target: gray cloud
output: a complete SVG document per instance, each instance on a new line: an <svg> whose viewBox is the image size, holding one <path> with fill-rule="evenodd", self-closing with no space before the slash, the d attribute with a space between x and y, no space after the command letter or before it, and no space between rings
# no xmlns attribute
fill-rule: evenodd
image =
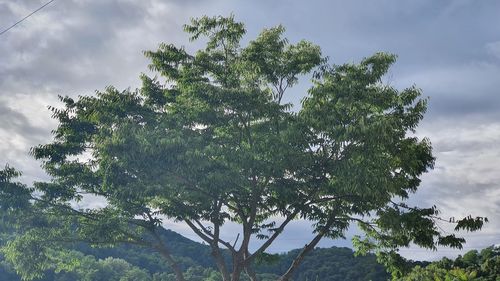
<svg viewBox="0 0 500 281"><path fill-rule="evenodd" d="M450 64L443 66L417 71L412 74L405 77L398 82L399 85L408 85L414 83L423 90L424 96L430 97L429 107L429 111L426 118L430 120L442 118L446 119L451 117L460 119L468 122L468 118L475 118L482 117L486 119L492 119L499 116L498 106L500 103L500 79L500 64L486 62L486 61L472 61L466 64Z"/></svg>
<svg viewBox="0 0 500 281"><path fill-rule="evenodd" d="M499 59L500 59L500 41L494 41L496 42L491 42L486 44L485 47L486 50L492 55Z"/></svg>
<svg viewBox="0 0 500 281"><path fill-rule="evenodd" d="M444 255L452 256L474 248L483 248L497 243L500 236L500 223L496 218L500 210L500 195L499 191L500 171L498 164L500 157L500 123L494 118L489 120L484 116L477 114L469 118L457 118L454 114L447 118L443 116L438 120L433 122L430 117L419 132L420 136L428 136L433 143L434 153L437 158L435 169L424 175L421 189L411 198L411 203L422 206L438 206L443 218L462 218L468 215L489 217L490 222L486 224L482 231L475 233L459 233L468 240L464 250L454 250L442 248L435 252L412 248L401 251L408 256L420 259L431 258L436 259ZM444 223L441 227L452 233L451 225Z"/></svg>
<svg viewBox="0 0 500 281"><path fill-rule="evenodd" d="M113 66L105 58L119 56L121 51L116 44L120 44L117 39L121 30L128 30L142 22L146 15L145 8L132 2L120 1L61 1L47 7L42 17L35 17L17 30L12 30L4 44L0 45L1 53L10 54L10 62L2 68L0 85L5 85L8 78L11 83L28 84L34 87L57 87L66 86L66 88L87 89L90 81L101 87L103 79L109 83L113 82L111 78ZM122 59L132 54L124 53ZM30 28L25 27L29 22ZM127 46L127 41L122 43Z"/></svg>
<svg viewBox="0 0 500 281"><path fill-rule="evenodd" d="M9 108L4 104L0 104L0 118L2 121L2 129L22 135L26 136L33 135L43 135L46 133L40 128L34 127L30 122L27 117L20 113Z"/></svg>

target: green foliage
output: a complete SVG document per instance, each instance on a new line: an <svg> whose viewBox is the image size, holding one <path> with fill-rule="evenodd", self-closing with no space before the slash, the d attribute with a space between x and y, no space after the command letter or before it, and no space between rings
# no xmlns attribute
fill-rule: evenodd
<svg viewBox="0 0 500 281"><path fill-rule="evenodd" d="M444 258L440 261L434 262L425 267L418 266L414 268L407 274L400 278L395 278L392 280L403 281L416 281L423 280L446 281L466 281L470 280L477 281L498 281L500 274L500 249L493 246L483 249L480 253L476 250L472 250L454 260L454 261Z"/></svg>
<svg viewBox="0 0 500 281"><path fill-rule="evenodd" d="M25 185L18 182L13 182L13 180L21 175L22 173L7 165L3 170L0 170L0 210L2 213L4 215L20 209L29 208L29 199L31 199L30 193L34 190L29 188Z"/></svg>
<svg viewBox="0 0 500 281"><path fill-rule="evenodd" d="M141 249L128 247L118 247L114 249L99 248L95 249L90 249L81 245L76 248L80 251L62 251L52 255L53 263L45 273L45 277L35 280L44 281L54 280L61 281L102 280L148 280L158 281L175 280L175 276L168 267L158 268L157 263L163 263L160 257L151 252L147 253L141 253ZM351 249L331 247L333 248L316 249L307 257L298 269L293 280L297 281L318 280L330 281L341 280L387 280L388 276L383 267L377 263L374 256L355 257ZM275 281L286 268L299 250L295 250L285 254L275 255L275 260L273 264L265 263L259 264L256 269L259 280L266 281ZM195 262L185 268L185 278L190 281L201 280L210 280L217 281L221 280L220 274L214 269L215 265L207 266L202 266ZM19 281L20 277L11 269L9 265L3 262L0 268L0 280ZM187 260L196 260L200 256L194 252L182 257ZM191 241L192 246L210 250L208 246L204 246ZM251 280L244 274L240 279L246 281Z"/></svg>
<svg viewBox="0 0 500 281"><path fill-rule="evenodd" d="M10 281L20 280L61 281L146 281L152 280L152 276L145 270L134 266L121 259L112 258L108 258L101 260L97 260L92 256L87 256L75 251L62 251L60 252L52 251L51 259L51 263L43 263L47 266L42 269L45 275L38 274L36 275L28 273L24 270L19 271L20 276L14 274L8 265L5 265L5 271L0 271L0 278L10 277L2 280L12 280Z"/></svg>
<svg viewBox="0 0 500 281"><path fill-rule="evenodd" d="M403 262L394 249L414 243L431 249L438 244L460 247L464 240L453 236L442 237L435 224L437 208L416 208L394 202L394 198L407 199L420 185L420 176L434 165L430 142L413 135L426 109L427 102L416 87L399 90L381 82L396 58L395 54L377 53L356 64L328 65L318 46L306 41L291 44L285 37L283 26L266 29L246 46L239 45L245 33L244 25L231 16L194 18L184 29L192 40L206 39L206 47L192 54L174 45L161 44L157 50L143 53L151 60L150 69L161 76L152 78L142 74L141 89L120 91L110 86L92 96L62 97L63 108L49 108L60 125L53 131L54 141L34 147L31 152L51 177L51 181L35 183L32 189L13 181L18 172L8 167L0 173L0 208L23 214L18 217L28 221L17 239L6 245L5 256L26 278L39 277L52 261L48 254L23 256L22 252L34 253L33 249L57 249L77 240L97 246L109 246L126 243L156 250L170 265L177 280L183 280L181 267L172 253L172 245L159 235L163 218L184 222L211 247L211 252L223 280L238 280L243 271L252 279L252 268L257 258L269 257L265 251L293 219L303 218L314 223L315 237L296 258L283 278L288 279L305 255L324 237L341 238L351 223L359 222L367 237L357 240L360 252L374 251L397 272ZM287 90L299 82L299 76L314 73L313 85L304 98L298 112L292 110L293 104L282 103ZM241 239L238 244L220 239L220 229L227 220L241 224ZM468 217L455 222L458 229L479 230L486 219ZM104 207L88 209L74 208L76 202L89 195L104 202ZM252 254L249 249L253 238L263 239L263 244ZM231 268L225 259L231 257Z"/></svg>
<svg viewBox="0 0 500 281"><path fill-rule="evenodd" d="M356 257L351 249L347 248L339 248L333 247L331 248L316 248L306 257L293 276L293 280L300 281L313 280L336 281L351 280L380 281L387 280L389 276L385 271L384 267L377 263L375 256L371 255ZM288 268L291 262L300 250L294 250L278 256L278 261L272 264L259 264L256 268L257 272L263 272L278 276Z"/></svg>

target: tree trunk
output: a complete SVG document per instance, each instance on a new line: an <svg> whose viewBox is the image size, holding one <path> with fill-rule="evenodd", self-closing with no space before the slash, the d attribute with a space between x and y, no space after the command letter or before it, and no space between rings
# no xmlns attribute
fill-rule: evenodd
<svg viewBox="0 0 500 281"><path fill-rule="evenodd" d="M250 256L251 256L248 250L247 250L244 258L245 262L244 267L246 273L250 279L252 281L258 281L258 279L256 275L256 273L253 267L253 261L249 260L251 261L247 262Z"/></svg>
<svg viewBox="0 0 500 281"><path fill-rule="evenodd" d="M231 281L239 281L243 267L243 256L241 252L242 251L240 251L233 255L233 270L231 276Z"/></svg>
<svg viewBox="0 0 500 281"><path fill-rule="evenodd" d="M156 239L157 243L156 245L152 245L154 249L155 249L165 258L167 262L171 267L174 272L177 281L185 281L185 277L184 279L183 273L178 264L173 258L170 252L170 251L163 242L161 238L158 234L154 228L147 228L151 235ZM149 215L150 219L152 219L151 215L150 217Z"/></svg>
<svg viewBox="0 0 500 281"><path fill-rule="evenodd" d="M212 245L212 256L214 257L215 261L220 273L222 274L223 281L231 281L231 278L229 273L223 256L218 245Z"/></svg>
<svg viewBox="0 0 500 281"><path fill-rule="evenodd" d="M241 276L242 269L241 266L237 266L233 271L231 275L231 281L239 281Z"/></svg>

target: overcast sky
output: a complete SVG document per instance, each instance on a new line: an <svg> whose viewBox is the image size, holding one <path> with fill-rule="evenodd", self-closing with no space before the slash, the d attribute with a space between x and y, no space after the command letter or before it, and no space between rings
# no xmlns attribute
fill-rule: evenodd
<svg viewBox="0 0 500 281"><path fill-rule="evenodd" d="M480 233L465 234L468 240L465 250L485 247L500 242L500 93L500 1L446 0L382 1L243 1L77 0L57 0L0 37L0 165L9 164L23 171L25 183L46 178L36 162L28 155L29 147L50 141L50 130L57 125L51 118L46 106L58 104L57 95L90 95L110 84L120 89L138 87L140 72L147 72L148 61L142 55L142 50L153 50L162 42L184 45L190 52L200 46L190 43L181 28L191 17L234 14L236 19L245 22L247 30L246 42L255 37L263 28L283 24L287 29L286 35L292 43L303 38L319 45L332 63L355 62L378 51L392 52L400 57L385 81L401 89L416 84L430 100L429 110L417 133L431 140L437 160L435 169L424 176L422 186L410 201L422 207L437 205L444 217L459 217L470 214L489 217L490 221ZM0 29L4 29L44 4L46 0L0 0ZM303 246L311 231L307 222L297 222L271 250L280 252ZM455 256L460 252L447 249L431 252L415 249L401 250L406 256L417 259L433 259L444 255ZM298 102L303 95L308 85L299 85L289 93L288 101ZM195 236L182 226L167 222L167 226L194 240ZM324 241L321 245L350 245L346 242ZM234 233L229 226L225 235L230 238Z"/></svg>

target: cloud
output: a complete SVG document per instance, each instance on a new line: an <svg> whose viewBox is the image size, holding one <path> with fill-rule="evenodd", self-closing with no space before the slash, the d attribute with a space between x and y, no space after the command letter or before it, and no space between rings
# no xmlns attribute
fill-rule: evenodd
<svg viewBox="0 0 500 281"><path fill-rule="evenodd" d="M500 41L496 41L494 42L486 43L485 48L487 51L489 53L499 59L500 59Z"/></svg>
<svg viewBox="0 0 500 281"><path fill-rule="evenodd" d="M23 172L23 176L22 181L29 184L35 180L47 179L45 173L39 168L39 164L33 159L29 153L30 148L38 144L48 141L51 129L55 127L55 123L51 122L50 115L46 109L43 96L12 95L7 98L0 96L0 136L0 168L4 165L8 164Z"/></svg>
<svg viewBox="0 0 500 281"><path fill-rule="evenodd" d="M2 69L0 85L6 84L5 80L10 78L9 85L27 84L33 87L54 87L63 90L86 90L93 85L102 86L103 82L111 83L112 70L119 71L120 65L113 66L108 59L122 56L122 60L131 54L121 52L117 38L121 30L128 30L139 24L146 15L145 9L140 6L127 1L100 1L96 2L80 1L62 1L47 7L41 15L33 16L25 25L11 31L8 38L0 46L2 53L10 54L9 59Z"/></svg>
<svg viewBox="0 0 500 281"><path fill-rule="evenodd" d="M22 114L17 111L15 111L8 107L4 104L0 104L0 117L3 121L3 126L2 124L3 129L9 131L13 131L22 135L26 135L34 133L37 134L43 133L42 130L31 125L27 118Z"/></svg>
<svg viewBox="0 0 500 281"><path fill-rule="evenodd" d="M411 197L410 203L424 207L437 206L443 218L447 219L452 217L459 219L469 215L486 217L490 219L481 231L472 233L462 232L457 234L466 238L467 242L463 250L452 249L440 247L437 251L430 251L413 247L401 251L406 257L423 260L428 259L437 259L443 256L455 256L471 249L480 249L497 243L500 236L500 223L496 218L500 212L500 169L498 165L500 157L500 123L495 120L485 120L484 115L477 118L446 118L442 117L439 121L427 122L418 132L421 137L426 136L432 141L435 155L437 159L435 169L424 175L422 184L418 192ZM440 223L440 227L450 233L453 233L453 224Z"/></svg>
<svg viewBox="0 0 500 281"><path fill-rule="evenodd" d="M484 124L471 124L455 123L448 121L436 125L421 131L421 135L426 135L433 143L434 153L437 158L435 169L425 176L424 181L427 186L432 186L438 188L449 195L458 194L472 195L479 190L498 189L498 184L500 181L500 172L497 164L500 157L500 148L498 144L500 141L500 122L482 123Z"/></svg>
<svg viewBox="0 0 500 281"><path fill-rule="evenodd" d="M463 64L450 64L443 66L420 70L399 79L397 84L400 88L414 84L423 90L423 95L430 97L428 113L425 118L431 121L442 118L447 119L453 117L455 121L458 119L463 120L480 116L484 119L490 119L499 117L498 105L500 104L500 79L500 64L493 63L482 61L473 61Z"/></svg>

